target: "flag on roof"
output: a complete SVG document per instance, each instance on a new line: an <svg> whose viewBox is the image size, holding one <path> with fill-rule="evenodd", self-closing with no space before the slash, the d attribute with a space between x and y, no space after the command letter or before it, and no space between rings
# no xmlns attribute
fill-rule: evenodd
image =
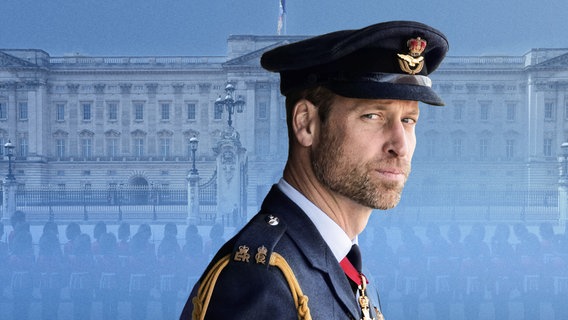
<svg viewBox="0 0 568 320"><path fill-rule="evenodd" d="M285 0L279 0L279 15L277 29L277 34L281 36L282 32L285 22L286 7L285 6Z"/></svg>

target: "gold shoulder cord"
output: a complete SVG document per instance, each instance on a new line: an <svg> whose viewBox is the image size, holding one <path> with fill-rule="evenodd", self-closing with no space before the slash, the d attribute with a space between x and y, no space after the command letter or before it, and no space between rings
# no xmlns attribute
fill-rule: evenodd
<svg viewBox="0 0 568 320"><path fill-rule="evenodd" d="M198 290L197 296L193 298L192 302L194 306L192 317L193 320L203 320L205 317L215 285L220 273L228 264L230 259L230 255L226 255L215 264L207 274L200 286ZM308 304L308 297L304 295L296 278L291 268L284 258L277 253L272 253L269 263L271 265L279 268L287 281L291 291L298 314L298 320L312 320Z"/></svg>
<svg viewBox="0 0 568 320"><path fill-rule="evenodd" d="M308 304L308 297L304 295L296 278L291 268L284 258L278 253L274 252L270 258L270 265L278 267L284 275L284 276L287 281L293 296L294 300L298 313L298 318L301 320L312 320Z"/></svg>
<svg viewBox="0 0 568 320"><path fill-rule="evenodd" d="M207 309L209 303L217 280L221 271L226 267L230 259L230 255L226 255L215 264L207 274L200 286L199 286L197 295L191 300L194 306L192 314L192 320L204 320Z"/></svg>

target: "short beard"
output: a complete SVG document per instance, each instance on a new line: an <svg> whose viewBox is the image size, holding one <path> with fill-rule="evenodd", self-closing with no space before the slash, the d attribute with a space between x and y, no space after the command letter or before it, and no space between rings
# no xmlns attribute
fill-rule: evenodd
<svg viewBox="0 0 568 320"><path fill-rule="evenodd" d="M354 163L350 162L349 155L345 154L344 147L344 142L338 135L333 133L323 124L320 138L320 142L311 152L311 161L314 172L319 182L329 189L358 203L369 208L385 210L393 208L399 203L404 184L388 181L373 181L369 173L376 169L377 164L368 162L362 163ZM403 165L398 164L397 167L404 171L407 179L410 170L410 164ZM383 165L390 164L387 159Z"/></svg>

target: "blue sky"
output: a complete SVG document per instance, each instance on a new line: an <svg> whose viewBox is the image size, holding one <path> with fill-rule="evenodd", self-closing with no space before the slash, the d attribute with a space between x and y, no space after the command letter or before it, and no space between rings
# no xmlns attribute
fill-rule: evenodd
<svg viewBox="0 0 568 320"><path fill-rule="evenodd" d="M1 0L0 5L0 48L36 48L44 50L53 56L73 54L98 55L225 55L227 37L232 34L250 34L269 35L276 34L279 0L51 0ZM446 33L450 41L450 55L487 55L494 54L521 55L533 48L568 47L568 38L565 31L568 20L568 1L564 0L464 0L460 1L438 0L406 1L374 0L287 0L286 32L290 35L313 35L348 28L357 28L387 20L417 20L431 25Z"/></svg>

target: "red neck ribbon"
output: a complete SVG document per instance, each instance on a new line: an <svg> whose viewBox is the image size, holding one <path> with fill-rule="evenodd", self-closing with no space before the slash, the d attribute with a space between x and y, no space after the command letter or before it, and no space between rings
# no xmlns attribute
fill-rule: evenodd
<svg viewBox="0 0 568 320"><path fill-rule="evenodd" d="M344 259L340 261L340 265L349 279L350 279L355 283L360 286L362 284L361 275L347 258L345 257ZM369 283L367 279L367 284Z"/></svg>

